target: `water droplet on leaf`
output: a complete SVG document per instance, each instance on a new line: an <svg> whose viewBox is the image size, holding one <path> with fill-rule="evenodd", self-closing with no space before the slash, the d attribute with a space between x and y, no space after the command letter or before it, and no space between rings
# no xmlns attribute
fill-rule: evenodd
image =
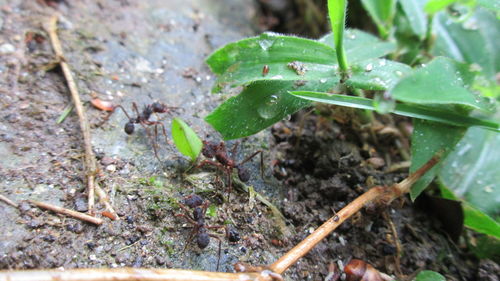
<svg viewBox="0 0 500 281"><path fill-rule="evenodd" d="M387 95L381 94L380 93L375 95L375 97L373 101L373 107L374 105L376 111L381 114L385 114L390 112L394 110L396 104L395 100L391 97Z"/></svg>
<svg viewBox="0 0 500 281"><path fill-rule="evenodd" d="M277 115L278 111L278 105L277 105L279 98L279 96L275 95L271 95L266 102L260 105L257 109L259 116L265 119L269 119L274 117Z"/></svg>

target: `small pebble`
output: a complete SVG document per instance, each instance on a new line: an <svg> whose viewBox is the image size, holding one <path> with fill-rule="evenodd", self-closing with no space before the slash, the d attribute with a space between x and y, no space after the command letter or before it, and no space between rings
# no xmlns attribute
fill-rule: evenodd
<svg viewBox="0 0 500 281"><path fill-rule="evenodd" d="M10 54L15 52L16 49L15 48L12 44L6 43L1 45L0 46L0 55Z"/></svg>

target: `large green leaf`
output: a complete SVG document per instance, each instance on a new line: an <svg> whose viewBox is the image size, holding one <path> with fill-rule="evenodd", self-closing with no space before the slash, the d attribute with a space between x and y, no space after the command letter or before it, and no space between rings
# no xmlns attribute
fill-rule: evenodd
<svg viewBox="0 0 500 281"><path fill-rule="evenodd" d="M444 167L439 175L441 180L445 186L451 189L456 196L468 202L473 206L489 215L493 217L498 217L500 213L500 134L490 131L477 128L470 128L465 136L457 146L456 150L446 159Z"/></svg>
<svg viewBox="0 0 500 281"><path fill-rule="evenodd" d="M347 58L350 63L355 63L384 56L396 50L396 44L392 42L385 42L370 34L356 29L347 29L344 34L344 42ZM317 41L328 45L334 48L333 41L333 35L329 33Z"/></svg>
<svg viewBox="0 0 500 281"><path fill-rule="evenodd" d="M396 1L394 0L362 0L361 2L377 26L379 33L381 37L385 38L389 35L391 26L395 11L395 7Z"/></svg>
<svg viewBox="0 0 500 281"><path fill-rule="evenodd" d="M335 50L326 45L313 40L289 36L284 36L273 33L264 33L259 36L246 39L228 44L214 52L206 61L213 72L219 76L214 90L218 90L225 85L236 86L259 80L304 80L308 81L313 80L319 81L320 79L329 78L337 75L336 70L338 66L336 62ZM300 74L295 70L287 65L295 61L304 66L305 70L303 74ZM269 69L267 75L263 70L266 65Z"/></svg>
<svg viewBox="0 0 500 281"><path fill-rule="evenodd" d="M299 89L317 89L328 90L338 83L338 78L331 78L320 82L310 81L303 85L302 82L284 81L258 81L250 84L238 95L230 98L217 108L209 115L204 119L222 135L225 140L245 137L256 133L281 120L285 117L310 104L310 102L295 97L287 93L288 90Z"/></svg>
<svg viewBox="0 0 500 281"><path fill-rule="evenodd" d="M436 41L434 47L431 51L433 55L443 56L447 56L459 61L465 62L470 64L474 63L480 66L482 70L488 77L493 78L500 69L500 21L492 13L482 9L478 9L472 16L464 22L454 22L452 18L445 13L439 13L434 21L434 29L437 34Z"/></svg>
<svg viewBox="0 0 500 281"><path fill-rule="evenodd" d="M437 122L452 126L464 127L471 126L479 126L496 131L500 131L500 124L495 122L466 116L446 111L436 111L435 108L429 108L424 106L412 104L404 104L398 103L393 110L389 111L389 112L404 116L412 117ZM304 91L292 91L291 94L304 99L312 101L361 109L376 110L373 104L373 100L366 98L336 94L331 94L320 92ZM430 157L425 161L419 164L421 165L431 158Z"/></svg>
<svg viewBox="0 0 500 281"><path fill-rule="evenodd" d="M414 33L421 39L425 37L427 29L427 16L424 11L425 0L404 0L399 2L407 18Z"/></svg>
<svg viewBox="0 0 500 281"><path fill-rule="evenodd" d="M411 174L414 172L433 157L436 153L441 152L441 159L443 159L452 151L463 136L467 128L462 127L450 126L445 124L424 120L414 119L413 122L414 127L412 137L412 144L411 148L412 152L412 156L410 170ZM418 180L413 186L410 192L410 196L412 200L415 200L418 196L429 184L434 178L441 164L438 164Z"/></svg>
<svg viewBox="0 0 500 281"><path fill-rule="evenodd" d="M469 66L465 64L459 63L447 58L439 57L431 61L427 66L419 68L404 78L392 89L391 94L395 99L405 102L421 104L449 104L462 105L474 109L479 109L485 111L494 111L494 104L481 96L473 94L467 89L472 83L475 75L469 71Z"/></svg>
<svg viewBox="0 0 500 281"><path fill-rule="evenodd" d="M410 73L412 69L408 65L385 59L372 59L356 63L351 65L352 75L346 82L346 84L355 88L370 90L386 90L390 89L404 77Z"/></svg>

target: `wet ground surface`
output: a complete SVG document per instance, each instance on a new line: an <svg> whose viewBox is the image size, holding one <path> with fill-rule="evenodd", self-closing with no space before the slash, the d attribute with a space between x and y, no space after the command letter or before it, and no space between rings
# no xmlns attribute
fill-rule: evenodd
<svg viewBox="0 0 500 281"><path fill-rule="evenodd" d="M230 203L221 204L225 195L221 179L217 180L213 169L192 169L188 175L182 175L190 163L176 151L171 141L160 136L158 152L161 162L156 159L144 128L138 125L134 134L129 136L122 131L127 117L119 109L101 125L107 114L91 106L89 100L96 98L121 105L133 116L132 101L141 106L157 101L179 108L161 118L169 136L172 115L184 119L200 136L219 141L218 137L202 119L224 98L209 92L214 78L204 63L204 58L217 47L252 34L253 5L244 1L79 1L47 2L41 1L0 1L2 17L1 96L2 105L0 131L0 193L17 202L32 199L86 212L85 180L83 170L83 144L76 114L71 113L59 125L56 121L71 102L62 73L54 65L55 59L43 25L54 12L61 13L59 35L65 50L65 59L73 70L92 128L92 142L103 173L100 184L108 192L122 220L113 222L109 221L98 227L42 211L23 203L22 213L2 203L0 268L111 267L125 266L146 267L170 267L215 270L218 250L216 239L206 250L200 251L194 243L183 249L190 232L189 224L182 218L173 216L180 211L176 203L194 190L209 199L216 211L207 224L231 223L240 231L241 241L230 245L224 238L220 270L230 271L234 262L240 259L255 263L268 263L277 257L272 251L262 251L264 239L261 228L275 229L269 221L269 212L261 203L249 208L247 196L234 192ZM270 135L265 133L241 142L239 158L261 146ZM272 195L265 190L276 192L272 184L265 184L259 176L257 161L249 166L255 179L250 181L257 191Z"/></svg>
<svg viewBox="0 0 500 281"><path fill-rule="evenodd" d="M214 140L220 139L202 119L225 98L210 92L214 78L204 63L204 57L225 43L253 34L254 7L250 1L216 0L126 1L31 1L0 1L0 103L0 193L17 202L33 199L85 212L87 207L83 166L83 143L76 113L71 113L60 123L55 122L71 103L65 81L59 69L54 67L55 59L43 25L54 12L61 13L59 35L65 50L65 59L73 70L92 128L92 141L103 175L99 182L109 195L121 218L118 222L108 220L99 227L36 209L23 202L18 210L0 203L0 269L112 267L147 267L216 270L218 243L214 238L206 249L200 250L193 242L184 248L190 232L190 223L174 215L182 212L177 203L186 195L196 192L211 203L206 222L212 225L231 224L238 230L242 240L229 244L222 231L216 232L222 239L221 271L232 271L232 264L239 260L256 265L269 264L371 185L389 185L406 177L405 171L384 172L393 164L404 161L395 145L397 137L379 134L375 142L372 134L355 126L351 115L333 114L334 120L313 114L300 114L240 143L239 159L258 149L265 149L265 176L260 178L258 160L250 162L251 179L249 184L279 207L285 216L287 225L285 229L277 227L276 218L264 204L235 187L228 202L222 176L216 176L215 170L208 168L187 170L190 162L177 152L171 141L160 135L159 162L155 157L144 128L137 126L135 133L129 136L122 131L127 117L119 109L105 123L106 114L88 104L92 97L122 105L130 114L133 101L141 107L158 100L179 109L160 117L169 135L171 117L181 117L201 136ZM324 280L329 263L343 265L352 257L366 260L383 272L396 275L394 225L402 246L401 271L408 276L422 268L440 271L451 280L492 280L498 274L498 265L489 261L478 261L450 241L428 214L404 200L393 204L386 212L364 211L350 220L286 273L287 280Z"/></svg>

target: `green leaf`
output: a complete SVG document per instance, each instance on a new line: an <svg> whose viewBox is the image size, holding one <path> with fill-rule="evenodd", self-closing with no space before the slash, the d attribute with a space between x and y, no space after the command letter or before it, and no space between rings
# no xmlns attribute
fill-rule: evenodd
<svg viewBox="0 0 500 281"><path fill-rule="evenodd" d="M500 2L497 0L476 0L476 3L481 6L497 14L497 18L500 18L500 14L499 16L500 10Z"/></svg>
<svg viewBox="0 0 500 281"><path fill-rule="evenodd" d="M444 198L454 200L458 200L462 201L462 205L464 213L464 225L469 228L474 230L480 233L491 235L500 238L500 224L492 218L479 210L466 201L462 200L455 195L451 189L446 186L441 178L443 171L449 168L448 160L453 157L450 155L444 162L442 171L440 171L440 181L438 186L441 192L441 196Z"/></svg>
<svg viewBox="0 0 500 281"><path fill-rule="evenodd" d="M470 128L465 136L457 146L456 150L446 159L444 169L439 173L440 178L444 185L452 190L455 196L464 200L483 212L493 217L500 215L500 184L499 160L500 158L500 134L490 131L477 128Z"/></svg>
<svg viewBox="0 0 500 281"><path fill-rule="evenodd" d="M477 9L475 13L464 22L456 22L449 16L445 13L439 13L435 18L433 28L437 34L437 38L431 53L437 56L447 56L456 60L470 64L474 63L478 65L482 68L482 72L492 79L495 77L496 73L500 71L500 21L491 13L482 9Z"/></svg>
<svg viewBox="0 0 500 281"><path fill-rule="evenodd" d="M212 204L207 208L207 210L206 215L213 218L217 217L217 206Z"/></svg>
<svg viewBox="0 0 500 281"><path fill-rule="evenodd" d="M396 50L396 44L392 42L385 42L370 34L356 29L347 29L344 35L344 46L346 51L346 55L350 62L359 62L384 56ZM330 33L318 40L321 43L334 47L333 42L333 35Z"/></svg>
<svg viewBox="0 0 500 281"><path fill-rule="evenodd" d="M355 88L370 90L386 90L390 89L404 77L409 74L412 70L410 67L404 64L389 60L383 59L371 59L351 65L352 75L346 82L346 84Z"/></svg>
<svg viewBox="0 0 500 281"><path fill-rule="evenodd" d="M173 140L178 150L184 155L190 157L192 161L195 161L199 154L202 148L202 142L196 134L185 122L178 118L174 118L172 124L172 134Z"/></svg>
<svg viewBox="0 0 500 281"><path fill-rule="evenodd" d="M226 85L235 86L246 84L254 81L267 80L306 80L304 81L317 80L337 76L336 70L338 66L336 62L335 50L326 45L313 40L289 36L284 36L273 33L264 33L259 36L246 39L228 44L219 49L209 56L206 62L214 73L219 75L214 90L217 90ZM302 63L306 70L304 74L300 74L292 68L287 65L295 61ZM268 73L263 72L263 69L266 64L269 69Z"/></svg>
<svg viewBox="0 0 500 281"><path fill-rule="evenodd" d="M453 126L465 127L468 126L478 126L500 132L500 124L495 122L466 116L450 112L437 111L433 108L430 108L419 105L397 103L391 112L400 115L433 121ZM336 94L329 94L320 92L302 91L291 91L291 94L297 97L312 101L361 109L375 110L372 99ZM424 164L428 159L420 164Z"/></svg>
<svg viewBox="0 0 500 281"><path fill-rule="evenodd" d="M416 276L415 281L446 281L445 277L438 273L433 271L427 270L423 270L425 271L422 271Z"/></svg>
<svg viewBox="0 0 500 281"><path fill-rule="evenodd" d="M392 89L391 94L396 100L412 103L423 104L450 104L463 105L472 109L479 109L485 111L493 111L494 104L490 104L486 99L467 90L472 83L475 75L469 71L468 65L456 62L450 59L442 57L439 57L432 60L427 66L419 68L404 78Z"/></svg>
<svg viewBox="0 0 500 281"><path fill-rule="evenodd" d="M415 119L413 122L414 127L412 137L412 156L410 169L410 173L414 172L434 156L437 152L442 151L442 159L444 159L451 151L464 135L466 128L452 126L424 120ZM441 165L440 163L430 170L415 183L411 189L410 194L411 199L415 200L434 178Z"/></svg>
<svg viewBox="0 0 500 281"><path fill-rule="evenodd" d="M429 0L425 5L424 9L426 13L431 14L433 14L444 9L448 6L458 1L459 0Z"/></svg>
<svg viewBox="0 0 500 281"><path fill-rule="evenodd" d="M256 133L270 126L302 108L310 105L310 102L295 97L287 93L288 90L297 89L317 89L328 90L338 83L338 78L332 78L321 82L309 81L303 86L301 82L285 81L260 81L254 82L245 87L243 91L238 95L230 98L222 104L204 119L221 134L225 140L234 139L248 136Z"/></svg>
<svg viewBox="0 0 500 281"><path fill-rule="evenodd" d="M399 2L402 8L405 13L407 18L414 33L421 39L425 37L427 29L427 18L424 10L425 0L404 0Z"/></svg>
<svg viewBox="0 0 500 281"><path fill-rule="evenodd" d="M347 72L348 67L347 60L343 43L344 38L345 20L347 4L347 0L328 0L328 12L332 29L333 36L335 48L340 69L344 72Z"/></svg>
<svg viewBox="0 0 500 281"><path fill-rule="evenodd" d="M490 236L484 235L477 238L474 245L469 245L469 247L476 256L481 259L487 259L485 258L492 259L498 263L500 260L500 239Z"/></svg>
<svg viewBox="0 0 500 281"><path fill-rule="evenodd" d="M392 21L394 17L396 0L362 0L363 7L367 10L369 14L377 26L381 37L385 38L389 35L391 26L392 26Z"/></svg>

